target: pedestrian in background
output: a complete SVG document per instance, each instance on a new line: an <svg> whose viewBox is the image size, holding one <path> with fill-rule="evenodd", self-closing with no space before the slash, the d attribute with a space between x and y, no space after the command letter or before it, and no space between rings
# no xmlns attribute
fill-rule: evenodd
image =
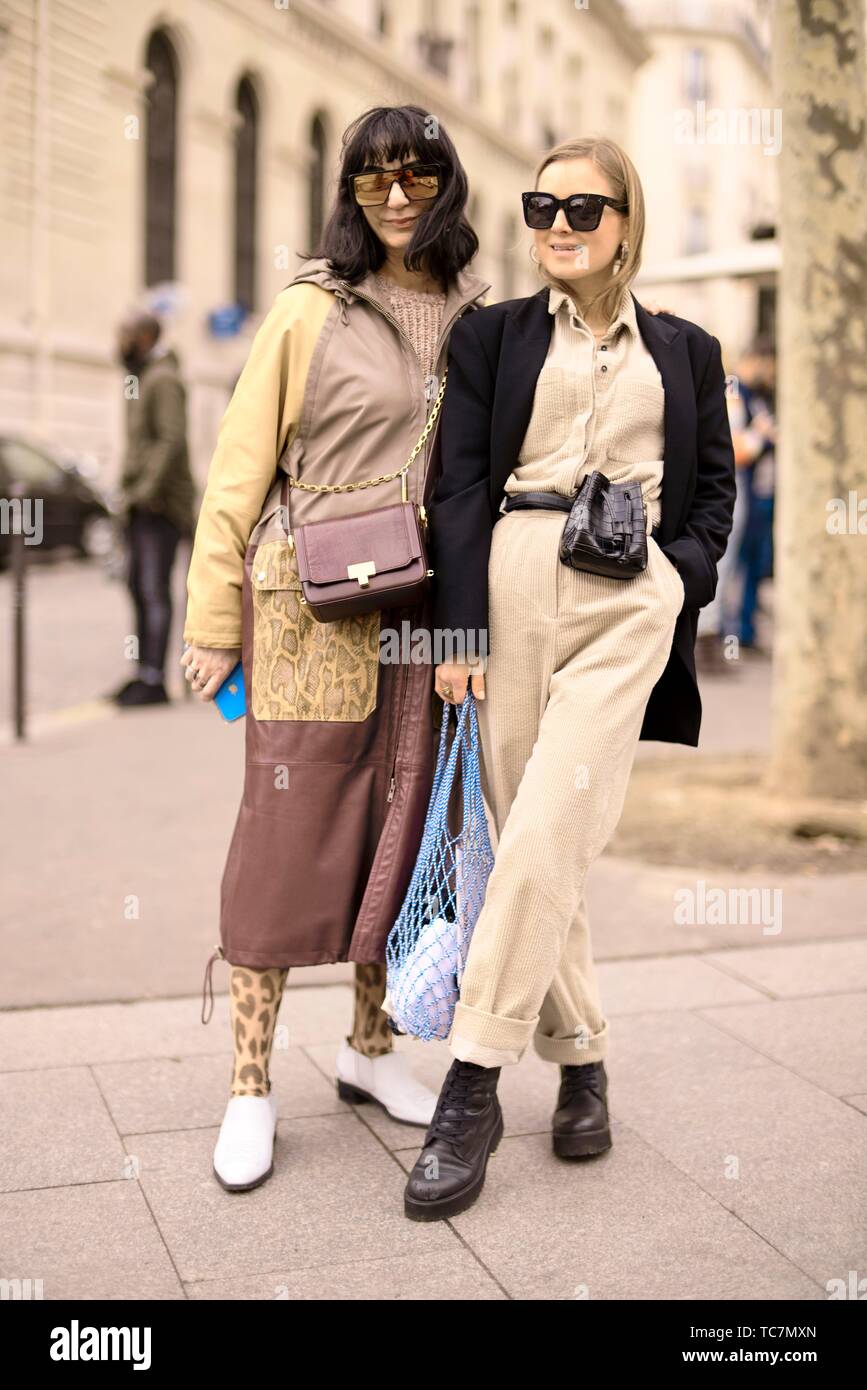
<svg viewBox="0 0 867 1390"><path fill-rule="evenodd" d="M165 662L172 621L171 575L179 540L192 535L194 527L194 489L188 458L185 388L179 374L179 360L174 350L160 345L161 325L156 316L139 312L122 321L118 331L118 357L126 372L126 450L122 472L120 507L125 521L128 552L128 582L135 610L138 666L136 675L110 696L121 707L165 703L169 699L165 684Z"/></svg>
<svg viewBox="0 0 867 1390"><path fill-rule="evenodd" d="M749 490L747 517L739 552L740 604L734 629L738 637L740 648L767 655L756 641L755 621L760 583L773 574L773 523L775 490L776 416L775 381L776 361L772 341L760 338L753 347L751 371L745 399L748 418L748 438L752 459L748 472Z"/></svg>
<svg viewBox="0 0 867 1390"><path fill-rule="evenodd" d="M773 438L775 430L771 409L766 400L769 380L772 392L774 356L770 338L758 337L737 363L736 388L726 396L735 457L737 493L729 544L718 566L718 582L715 597L699 614L695 654L697 668L707 674L730 674L740 668L726 656L725 642L734 635L741 645L754 645L753 619L759 580L770 573L770 535L773 500ZM759 493L754 488L758 477Z"/></svg>

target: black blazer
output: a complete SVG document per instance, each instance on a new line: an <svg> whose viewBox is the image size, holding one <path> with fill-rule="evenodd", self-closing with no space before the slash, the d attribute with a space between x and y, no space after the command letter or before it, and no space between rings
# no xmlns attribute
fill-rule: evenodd
<svg viewBox="0 0 867 1390"><path fill-rule="evenodd" d="M533 296L498 303L467 314L454 324L449 343L449 371L436 445L439 467L430 502L430 551L434 573L434 626L476 631L488 629L488 561L493 527L499 519L505 481L515 466L530 419L536 382L549 348L553 323L546 286ZM696 324L669 314L651 315L635 300L638 329L660 372L665 392L663 470L659 545L676 563L685 588L685 602L676 624L669 661L648 700L639 738L697 745L701 719L701 704L695 673L694 650L698 612L716 594L717 568L731 529L736 492L734 455L725 396L725 381L719 341Z"/></svg>

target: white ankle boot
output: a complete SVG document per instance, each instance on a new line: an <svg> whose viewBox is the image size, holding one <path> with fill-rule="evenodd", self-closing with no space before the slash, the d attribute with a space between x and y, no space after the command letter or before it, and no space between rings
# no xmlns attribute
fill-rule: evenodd
<svg viewBox="0 0 867 1390"><path fill-rule="evenodd" d="M432 1119L438 1096L412 1076L405 1054L394 1051L373 1058L367 1057L357 1051L344 1039L336 1061L337 1085L338 1094L342 1099L355 1103L371 1100L377 1101L393 1119L405 1123L428 1127Z"/></svg>
<svg viewBox="0 0 867 1390"><path fill-rule="evenodd" d="M271 1091L266 1097L242 1096L231 1097L228 1102L213 1155L214 1172L222 1186L229 1191L247 1190L257 1186L273 1173L273 1148L277 1117L276 1099Z"/></svg>

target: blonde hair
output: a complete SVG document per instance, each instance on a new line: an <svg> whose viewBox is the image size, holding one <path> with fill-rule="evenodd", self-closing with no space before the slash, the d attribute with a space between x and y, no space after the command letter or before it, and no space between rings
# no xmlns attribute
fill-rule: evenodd
<svg viewBox="0 0 867 1390"><path fill-rule="evenodd" d="M628 250L618 272L609 275L608 285L591 298L584 307L584 313L598 306L608 322L614 315L624 287L628 286L636 276L640 267L645 226L645 212L643 192L637 171L623 148L613 140L603 137L587 137L564 141L550 149L537 166L534 187L538 188L539 179L546 168L553 162L585 158L591 160L608 180L612 195L617 201L628 205ZM575 286L550 275L534 257L538 273L545 284L574 295Z"/></svg>

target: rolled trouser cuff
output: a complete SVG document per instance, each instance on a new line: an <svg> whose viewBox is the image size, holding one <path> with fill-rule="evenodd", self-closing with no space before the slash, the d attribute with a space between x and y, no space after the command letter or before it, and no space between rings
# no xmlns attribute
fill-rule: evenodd
<svg viewBox="0 0 867 1390"><path fill-rule="evenodd" d="M517 1049L495 1049L478 1044L453 1032L450 1043L450 1050L453 1056L459 1060L489 1068L515 1064L521 1059Z"/></svg>
<svg viewBox="0 0 867 1390"><path fill-rule="evenodd" d="M532 1038L539 1021L537 1017L531 1020L523 1020L487 1013L457 1001L450 1043L451 1054L462 1060L485 1066L509 1065L517 1063Z"/></svg>
<svg viewBox="0 0 867 1390"><path fill-rule="evenodd" d="M562 1065L583 1065L604 1060L608 1051L609 1029L608 1021L605 1020L601 1029L594 1035L586 1031L567 1037L555 1038L536 1032L533 1038L534 1048L538 1055L545 1060Z"/></svg>

